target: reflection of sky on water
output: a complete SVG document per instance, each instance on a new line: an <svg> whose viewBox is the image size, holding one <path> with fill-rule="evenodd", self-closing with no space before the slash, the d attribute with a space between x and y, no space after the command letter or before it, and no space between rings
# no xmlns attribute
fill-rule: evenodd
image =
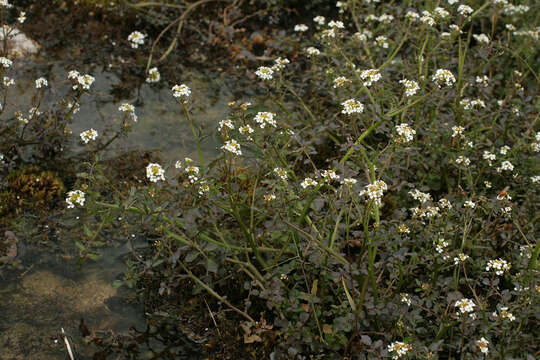
<svg viewBox="0 0 540 360"><path fill-rule="evenodd" d="M135 104L138 122L134 124L128 137L116 141L107 155L134 149L159 150L164 160L172 161L189 156L195 158L196 146L191 130L180 106L175 100L169 86L160 86L143 83L139 90L131 91L133 97L119 100L114 98L112 94L122 81L115 73L101 70L88 71L96 80L91 89L92 95L83 95L81 102L81 111L74 116L73 123L70 127L73 132L73 151L82 150L84 145L78 140L80 132L93 127L101 136L106 128L112 124L114 129L118 128L122 115L117 108L124 102ZM60 61L52 61L46 64L22 63L9 70L5 74L15 78L16 85L10 89L7 106L3 117L11 117L16 110L27 113L30 108L31 100L36 91L34 81L39 77L44 76L49 80L50 88L47 92L45 104L51 104L70 92L70 84L67 80L68 69L64 68ZM233 99L232 91L218 75L210 81L207 76L197 72L183 74L184 82L192 91L190 102L193 118L206 126L205 134L214 133L218 122L227 117L229 109L227 103ZM203 141L203 152L209 156L215 155L218 143L213 135Z"/></svg>

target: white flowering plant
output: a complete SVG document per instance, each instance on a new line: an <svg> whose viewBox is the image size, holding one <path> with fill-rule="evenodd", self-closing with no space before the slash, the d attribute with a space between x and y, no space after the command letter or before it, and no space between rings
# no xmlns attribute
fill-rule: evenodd
<svg viewBox="0 0 540 360"><path fill-rule="evenodd" d="M138 182L128 192L114 191L113 201L88 192L83 208L71 192L74 210L97 209L126 219L126 227L151 237L154 241L131 266L125 283L156 284L153 290L161 295L187 294L210 310L209 327L221 329L237 323L236 339L263 356L287 359L295 356L410 359L483 358L526 358L535 355L536 307L540 291L537 279L540 181L538 105L534 95L538 92L537 56L522 38L534 41L534 35L515 34L502 24L511 22L516 28L533 31L524 12L508 2L444 1L414 9L407 4L370 1L339 2L339 18L319 15L305 26L291 26L282 48L254 57L244 74L259 97L231 101L217 123L203 126L192 114L198 102L196 84L176 84L168 94L178 104L178 117L189 124L193 139L193 159L179 155L171 164L152 159L138 168ZM166 77L149 63L148 82L167 81ZM204 139L212 139L216 157L208 158L202 148ZM134 107L124 103L119 110L128 117L135 113ZM171 305L166 297L159 304Z"/></svg>

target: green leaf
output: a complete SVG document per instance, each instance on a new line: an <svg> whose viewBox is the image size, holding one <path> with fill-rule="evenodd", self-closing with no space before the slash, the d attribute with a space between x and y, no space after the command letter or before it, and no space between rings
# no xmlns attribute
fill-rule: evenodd
<svg viewBox="0 0 540 360"><path fill-rule="evenodd" d="M216 262L209 258L208 257L206 267L208 272L217 273L218 269L218 266Z"/></svg>

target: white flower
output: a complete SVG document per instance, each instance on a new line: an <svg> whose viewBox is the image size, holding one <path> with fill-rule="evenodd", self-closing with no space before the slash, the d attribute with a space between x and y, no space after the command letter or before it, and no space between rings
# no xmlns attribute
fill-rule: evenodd
<svg viewBox="0 0 540 360"><path fill-rule="evenodd" d="M157 68L158 67L153 67L148 71L148 75L146 79L147 84L148 83L152 83L159 82L160 78L160 74Z"/></svg>
<svg viewBox="0 0 540 360"><path fill-rule="evenodd" d="M460 156L456 158L455 163L459 165L463 165L468 166L470 165L470 159L464 156Z"/></svg>
<svg viewBox="0 0 540 360"><path fill-rule="evenodd" d="M236 140L232 139L227 141L226 141L224 145L221 148L221 149L226 150L233 153L237 155L242 155L241 148L240 150L240 145Z"/></svg>
<svg viewBox="0 0 540 360"><path fill-rule="evenodd" d="M319 25L324 25L325 23L325 17L323 16L315 16L313 19L313 21Z"/></svg>
<svg viewBox="0 0 540 360"><path fill-rule="evenodd" d="M504 161L500 164L502 165L496 169L498 172L507 171L513 171L514 167L511 163L510 161Z"/></svg>
<svg viewBox="0 0 540 360"><path fill-rule="evenodd" d="M80 111L80 107L79 103L77 103L67 102L66 106L67 110L72 112L72 114L75 114L79 112Z"/></svg>
<svg viewBox="0 0 540 360"><path fill-rule="evenodd" d="M450 13L448 11L441 7L437 7L434 9L434 13L438 16L442 18L446 18L450 16Z"/></svg>
<svg viewBox="0 0 540 360"><path fill-rule="evenodd" d="M511 264L509 264L506 260L499 258L500 259L489 260L486 266L485 271L494 271L498 276L503 275L504 272L509 270L511 268Z"/></svg>
<svg viewBox="0 0 540 360"><path fill-rule="evenodd" d="M440 254L444 252L445 248L449 246L449 242L442 238L440 238L434 241L435 245L435 248L436 252Z"/></svg>
<svg viewBox="0 0 540 360"><path fill-rule="evenodd" d="M391 359L396 360L404 356L406 356L407 353L413 349L412 345L397 341L392 343L387 347L388 352L394 353L393 354Z"/></svg>
<svg viewBox="0 0 540 360"><path fill-rule="evenodd" d="M421 22L428 25L428 26L432 26L436 25L436 23L434 19L429 14L429 12L425 11L424 10L423 15L420 19Z"/></svg>
<svg viewBox="0 0 540 360"><path fill-rule="evenodd" d="M476 205L473 201L468 200L464 202L464 207L468 208L473 209L477 206Z"/></svg>
<svg viewBox="0 0 540 360"><path fill-rule="evenodd" d="M72 70L68 72L68 79L72 79L77 80L80 75L80 73L79 72L75 70Z"/></svg>
<svg viewBox="0 0 540 360"><path fill-rule="evenodd" d="M231 130L235 128L234 125L230 119L223 119L225 120L221 120L218 125L218 131L220 131L225 127L226 127Z"/></svg>
<svg viewBox="0 0 540 360"><path fill-rule="evenodd" d="M330 21L328 24L329 27L332 28L343 29L344 27L344 26L343 22L339 21Z"/></svg>
<svg viewBox="0 0 540 360"><path fill-rule="evenodd" d="M286 65L290 63L290 62L287 58L283 58L279 57L278 58L274 60L274 64L272 67L272 68L274 71L278 71L284 68L285 66Z"/></svg>
<svg viewBox="0 0 540 360"><path fill-rule="evenodd" d="M489 85L489 80L488 76L484 75L485 76L476 76L476 78L475 80L477 84L480 84L486 87Z"/></svg>
<svg viewBox="0 0 540 360"><path fill-rule="evenodd" d="M455 77L454 76L449 70L443 69L438 69L432 78L432 81L436 83L440 88L443 83L447 86L452 86L456 81Z"/></svg>
<svg viewBox="0 0 540 360"><path fill-rule="evenodd" d="M124 103L119 107L119 111L124 112L126 112L131 120L135 122L137 122L137 116L135 113L135 108L133 105L126 103Z"/></svg>
<svg viewBox="0 0 540 360"><path fill-rule="evenodd" d="M182 97L187 98L191 95L191 91L190 88L183 84L180 85L176 84L178 85L174 85L172 89L173 93L173 96L179 98L177 97Z"/></svg>
<svg viewBox="0 0 540 360"><path fill-rule="evenodd" d="M452 137L462 137L464 132L465 128L461 126L453 126L452 129L453 132Z"/></svg>
<svg viewBox="0 0 540 360"><path fill-rule="evenodd" d="M454 264L457 265L464 262L468 259L469 259L469 256L463 253L459 253L455 258L454 256Z"/></svg>
<svg viewBox="0 0 540 360"><path fill-rule="evenodd" d="M275 170L274 171L282 180L286 180L288 176L287 177L287 172L286 170L282 168L277 167L273 169Z"/></svg>
<svg viewBox="0 0 540 360"><path fill-rule="evenodd" d="M477 99L471 100L467 98L465 98L461 100L460 103L463 107L466 110L470 110L474 108L485 108L485 104L483 100Z"/></svg>
<svg viewBox="0 0 540 360"><path fill-rule="evenodd" d="M462 15L470 15L473 11L473 10L470 6L466 5L460 5L457 10L458 13Z"/></svg>
<svg viewBox="0 0 540 360"><path fill-rule="evenodd" d="M377 206L381 206L382 204L381 200L384 194L384 191L388 190L387 189L387 185L384 181L380 180L378 180L373 183L366 185L364 189L359 194L360 196L367 195L369 199L373 200L374 202Z"/></svg>
<svg viewBox="0 0 540 360"><path fill-rule="evenodd" d="M35 87L38 88L46 87L48 86L48 82L45 78L41 77L35 81Z"/></svg>
<svg viewBox="0 0 540 360"><path fill-rule="evenodd" d="M134 48L138 48L139 45L143 45L144 43L144 41L145 37L147 36L138 31L133 31L128 37L128 41L132 42L131 43L131 47Z"/></svg>
<svg viewBox="0 0 540 360"><path fill-rule="evenodd" d="M79 83L82 87L83 89L88 90L89 90L91 85L94 83L95 79L94 77L88 74L84 74L86 75L81 75L77 77L78 84Z"/></svg>
<svg viewBox="0 0 540 360"><path fill-rule="evenodd" d="M330 169L326 170L323 170L321 173L321 177L322 177L327 181L329 182L333 180L338 180L339 178L339 177L335 172L334 170Z"/></svg>
<svg viewBox="0 0 540 360"><path fill-rule="evenodd" d="M83 191L79 190L68 191L66 201L68 205L67 207L70 208L74 208L75 204L77 204L80 206L84 206L85 198L85 194Z"/></svg>
<svg viewBox="0 0 540 360"><path fill-rule="evenodd" d="M400 293L400 298L401 302L409 306L412 304L412 300L409 294L405 293Z"/></svg>
<svg viewBox="0 0 540 360"><path fill-rule="evenodd" d="M438 202L441 208L444 209L450 209L452 208L452 204L447 199L443 198L441 198Z"/></svg>
<svg viewBox="0 0 540 360"><path fill-rule="evenodd" d="M274 119L275 114L270 112L258 112L256 116L254 118L255 121L259 124L260 128L265 128L266 124L273 126L273 127L277 127L277 123Z"/></svg>
<svg viewBox="0 0 540 360"><path fill-rule="evenodd" d="M337 88L342 87L351 82L350 80L343 76L340 76L333 80L333 88Z"/></svg>
<svg viewBox="0 0 540 360"><path fill-rule="evenodd" d="M489 165L491 165L492 161L495 161L496 159L496 155L488 151L484 151L483 155L483 159L488 160Z"/></svg>
<svg viewBox="0 0 540 360"><path fill-rule="evenodd" d="M447 0L450 5L453 5L459 2L459 0Z"/></svg>
<svg viewBox="0 0 540 360"><path fill-rule="evenodd" d="M309 47L306 49L306 53L310 56L316 56L320 55L320 50L314 47Z"/></svg>
<svg viewBox="0 0 540 360"><path fill-rule="evenodd" d="M152 182L156 182L160 180L165 180L164 174L165 172L163 168L159 164L155 163L149 163L146 168L146 174L148 179Z"/></svg>
<svg viewBox="0 0 540 360"><path fill-rule="evenodd" d="M26 13L23 11L21 11L18 16L17 21L20 23L24 23L26 19Z"/></svg>
<svg viewBox="0 0 540 360"><path fill-rule="evenodd" d="M239 132L243 135L248 137L249 140L250 138L250 134L254 133L254 129L249 125L246 125L239 128Z"/></svg>
<svg viewBox="0 0 540 360"><path fill-rule="evenodd" d="M314 187L318 185L318 182L314 180L311 178L307 177L300 183L301 187L305 189L308 187L312 186Z"/></svg>
<svg viewBox="0 0 540 360"><path fill-rule="evenodd" d="M489 349L488 350L489 341L483 337L481 338L475 342L476 345L480 350L483 354L487 354Z"/></svg>
<svg viewBox="0 0 540 360"><path fill-rule="evenodd" d="M7 7L5 8L10 8L14 6L10 4L9 4L8 0L0 0L0 6Z"/></svg>
<svg viewBox="0 0 540 360"><path fill-rule="evenodd" d="M405 93L407 97L409 97L415 95L419 89L420 89L418 84L416 81L404 79L405 80L400 80L400 82L405 88Z"/></svg>
<svg viewBox="0 0 540 360"><path fill-rule="evenodd" d="M409 142L413 140L414 136L416 133L416 131L410 127L407 123L403 123L396 126L396 130L398 134L403 142Z"/></svg>
<svg viewBox="0 0 540 360"><path fill-rule="evenodd" d="M373 84L372 83L376 82L381 79L381 75L378 69L369 69L360 72L360 77L363 81L364 79L363 85L367 87L371 86Z"/></svg>
<svg viewBox="0 0 540 360"><path fill-rule="evenodd" d="M457 301L456 300L455 307L458 308L458 314L468 314L473 312L476 305L472 300L465 298L464 298Z"/></svg>
<svg viewBox="0 0 540 360"><path fill-rule="evenodd" d="M506 146L502 146L499 150L500 154L504 155L508 154L507 153L511 148L509 146L505 145Z"/></svg>
<svg viewBox="0 0 540 360"><path fill-rule="evenodd" d="M98 136L98 132L97 131L93 129L89 129L80 133L80 136L82 140L85 144L87 144L91 141L95 140Z"/></svg>
<svg viewBox="0 0 540 360"><path fill-rule="evenodd" d="M270 80L273 78L273 74L274 72L271 68L263 66L260 66L255 73L258 77L264 80Z"/></svg>
<svg viewBox="0 0 540 360"><path fill-rule="evenodd" d="M409 190L409 194L416 200L423 204L427 202L432 200L431 194L422 192L417 189L415 189L410 191Z"/></svg>
<svg viewBox="0 0 540 360"><path fill-rule="evenodd" d="M3 57L0 57L0 64L5 68L10 68L8 67L12 66L13 62L7 58Z"/></svg>
<svg viewBox="0 0 540 360"><path fill-rule="evenodd" d="M211 190L208 184L204 184L204 183L200 185L198 192L199 195L203 195Z"/></svg>
<svg viewBox="0 0 540 360"><path fill-rule="evenodd" d="M387 40L387 38L388 37L380 35L382 36L377 36L375 39L376 44L381 47L386 49L387 48L389 47L389 44Z"/></svg>
<svg viewBox="0 0 540 360"><path fill-rule="evenodd" d="M3 83L5 87L7 87L11 86L15 84L15 81L11 78L4 76L3 79Z"/></svg>
<svg viewBox="0 0 540 360"><path fill-rule="evenodd" d="M406 18L413 21L416 20L417 20L421 17L420 16L416 11L408 10L405 16L405 18Z"/></svg>
<svg viewBox="0 0 540 360"><path fill-rule="evenodd" d="M342 182L344 185L349 186L353 185L357 183L357 180L353 178L344 178Z"/></svg>
<svg viewBox="0 0 540 360"><path fill-rule="evenodd" d="M308 30L308 26L307 26L304 24L297 24L296 26L295 24L294 31L297 32L304 32Z"/></svg>
<svg viewBox="0 0 540 360"><path fill-rule="evenodd" d="M487 44L489 44L490 41L486 34L472 34L473 38L480 43Z"/></svg>
<svg viewBox="0 0 540 360"><path fill-rule="evenodd" d="M354 99L350 99L340 103L344 107L340 113L345 114L362 113L364 109L364 105L356 100Z"/></svg>

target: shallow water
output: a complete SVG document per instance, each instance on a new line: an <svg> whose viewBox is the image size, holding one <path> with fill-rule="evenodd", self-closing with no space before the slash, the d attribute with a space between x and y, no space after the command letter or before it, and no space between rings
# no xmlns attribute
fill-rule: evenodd
<svg viewBox="0 0 540 360"><path fill-rule="evenodd" d="M154 84L143 83L130 86L124 83L115 72L101 69L80 72L91 74L96 79L91 89L91 95L84 95L80 101L81 109L73 118L73 123L70 127L73 132L73 145L71 150L75 152L85 150L85 145L80 141L79 133L92 127L101 135L104 129L119 121L123 114L117 109L123 102L135 105L138 120L133 126L129 136L118 140L109 148L109 156L118 152L139 149L159 151L163 161L173 161L189 156L194 158L196 146L189 124L183 113L181 106L172 95L171 87L164 83ZM15 78L17 84L11 89L4 116L11 116L16 110L25 114L29 112L32 97L36 92L34 80L42 76L49 80L51 89L47 94L42 109L70 92L70 84L67 80L67 73L71 68L65 66L66 60L51 60L44 62L25 61L21 63L8 75ZM233 91L228 85L227 79L221 78L219 74L206 74L195 70L181 75L192 91L190 102L193 119L207 129L206 133L214 134L219 121L227 117L229 101L234 100ZM203 153L208 156L215 155L218 144L216 137L211 135L202 142ZM132 96L119 96L119 93L130 93Z"/></svg>
<svg viewBox="0 0 540 360"><path fill-rule="evenodd" d="M145 321L142 306L126 303L124 296L127 289L114 289L111 284L125 269L122 257L129 250L122 244L101 250L102 257L94 262L86 262L82 268L77 267L76 259L67 259L64 252L43 249L24 239L27 243L25 255L20 259L24 270L0 273L0 360L17 359L65 359L67 354L65 345L59 336L61 327L69 334L79 359L91 356L91 350L85 345L78 329L80 319L84 318L86 324L92 333L111 331L118 333L127 332L130 327L144 329ZM171 94L170 86L151 85L144 83L137 89L127 92L132 96L118 97L115 92L118 87L123 85L121 79L112 71L94 69L88 72L97 79L91 89L94 96L84 95L81 101L81 111L76 114L72 125L73 141L69 151L76 153L85 149L85 145L80 142L79 132L93 127L100 133L113 121L121 119L122 114L117 110L120 104L127 102L135 105L138 118L129 136L116 142L107 151L107 156L111 157L121 152L138 149L159 151L164 162L171 162L189 156L195 158L195 146L189 125ZM28 114L32 97L35 93L34 80L42 76L47 77L51 89L44 101L44 109L54 101L70 91L69 84L66 80L69 69L63 65L70 62L58 59L43 59L22 62L4 75L15 78L16 84L11 90L3 117L10 117L16 110ZM211 80L199 71L183 74L184 82L191 87L194 101L193 118L210 129L215 129L218 121L225 118L228 110L227 103L233 99L232 91L218 75ZM203 154L215 155L218 142L215 137L209 136L203 143ZM74 240L62 239L64 243L72 244Z"/></svg>
<svg viewBox="0 0 540 360"><path fill-rule="evenodd" d="M51 253L36 249L28 249L22 259L25 269L22 273L6 272L0 282L0 359L63 359L66 354L66 347L59 335L62 327L69 334L72 344L80 358L88 357L90 349L83 345L82 337L78 329L80 319L83 318L90 331L97 334L111 330L118 332L125 332L132 326L144 328L144 320L141 305L127 304L124 298L125 290L116 289L111 286L117 275L123 271L122 255L129 251L124 247L108 249L98 261L86 263L80 271L75 261L69 261L59 253Z"/></svg>

